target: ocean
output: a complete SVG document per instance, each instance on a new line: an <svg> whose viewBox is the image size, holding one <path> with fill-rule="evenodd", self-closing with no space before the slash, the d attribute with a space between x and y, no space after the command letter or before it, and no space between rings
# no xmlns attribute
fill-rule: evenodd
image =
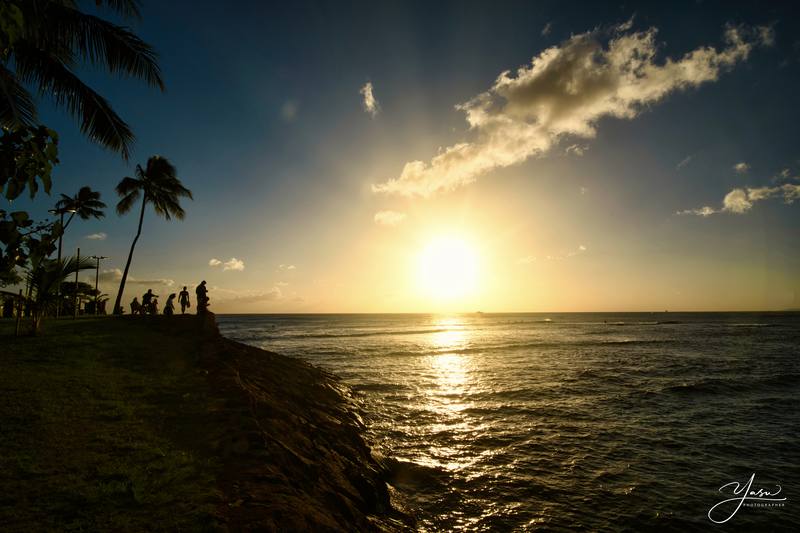
<svg viewBox="0 0 800 533"><path fill-rule="evenodd" d="M417 516L421 531L651 531L702 531L718 528L765 531L798 530L800 513L800 313L553 313L547 314L381 315L219 315L219 330L228 338L308 361L337 375L356 392L363 406L368 439L392 467L392 484Z"/></svg>

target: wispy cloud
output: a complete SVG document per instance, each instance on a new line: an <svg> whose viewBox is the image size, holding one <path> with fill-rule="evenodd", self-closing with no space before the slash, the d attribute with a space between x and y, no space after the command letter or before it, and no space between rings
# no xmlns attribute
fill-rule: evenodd
<svg viewBox="0 0 800 533"><path fill-rule="evenodd" d="M375 213L374 218L375 223L382 225L392 226L396 226L404 221L406 217L405 213L388 210L383 210Z"/></svg>
<svg viewBox="0 0 800 533"><path fill-rule="evenodd" d="M210 259L208 264L212 267L217 267L222 266L222 270L225 271L231 270L236 271L242 271L245 269L245 265L243 261L232 256L230 259L224 262L216 258Z"/></svg>
<svg viewBox="0 0 800 533"><path fill-rule="evenodd" d="M543 28L542 27L541 34L543 36L547 36L551 33L552 29L552 22L547 22Z"/></svg>
<svg viewBox="0 0 800 533"><path fill-rule="evenodd" d="M240 304L278 301L283 299L283 294L279 287L275 286L265 291L255 291L243 292L227 290L216 287L212 287L212 293L219 293L219 303L240 303Z"/></svg>
<svg viewBox="0 0 800 533"><path fill-rule="evenodd" d="M583 156L588 149L588 145L572 144L565 149L565 154L573 154L579 157Z"/></svg>
<svg viewBox="0 0 800 533"><path fill-rule="evenodd" d="M139 279L129 275L126 280L126 284L131 284L152 286L156 286L160 285L166 287L171 287L175 285L175 281L171 279L160 278L146 279ZM112 282L117 283L121 281L123 273L119 268L103 270L99 275L99 281L104 282Z"/></svg>
<svg viewBox="0 0 800 533"><path fill-rule="evenodd" d="M540 260L549 261L558 261L573 257L586 252L588 249L585 245L581 244L576 248L565 252L561 252L557 254L550 254L541 256L537 256L532 254L522 257L517 260L517 263L526 265L535 263Z"/></svg>
<svg viewBox="0 0 800 533"><path fill-rule="evenodd" d="M278 266L278 270L283 271L291 271L296 270L296 266L292 264L281 264Z"/></svg>
<svg viewBox="0 0 800 533"><path fill-rule="evenodd" d="M782 185L772 187L736 188L727 193L724 197L720 208L714 208L710 206L679 211L675 214L682 215L696 215L706 217L720 213L744 214L750 211L755 203L773 198L781 198L785 204L791 204L800 199L800 185L787 183Z"/></svg>
<svg viewBox="0 0 800 533"><path fill-rule="evenodd" d="M725 32L725 46L719 50L704 46L687 53L681 58L656 62L658 44L656 28L638 32L629 32L631 21L608 31L593 31L573 36L559 45L546 49L514 73L507 71L500 74L489 90L456 107L465 114L474 138L442 149L428 164L422 161L408 161L398 177L372 186L374 192L426 197L471 183L492 170L517 164L530 158L546 154L564 137L594 138L599 119L606 117L633 119L643 110L665 98L668 94L717 80L721 72L746 59L755 46L770 44L772 37L770 28L728 27Z"/></svg>
<svg viewBox="0 0 800 533"><path fill-rule="evenodd" d="M91 240L106 240L107 236L108 235L104 232L97 232L99 233L94 233L86 236L85 238Z"/></svg>
<svg viewBox="0 0 800 533"><path fill-rule="evenodd" d="M379 113L380 107L378 102L374 95L372 82L367 82L359 91L363 98L363 105L366 112L370 114L374 118Z"/></svg>
<svg viewBox="0 0 800 533"><path fill-rule="evenodd" d="M681 160L676 166L676 169L679 170L683 168L688 165L691 161L693 157L694 156L690 155Z"/></svg>
<svg viewBox="0 0 800 533"><path fill-rule="evenodd" d="M733 167L734 171L739 174L745 174L750 170L750 166L748 163L744 162L738 162L740 163L736 163Z"/></svg>

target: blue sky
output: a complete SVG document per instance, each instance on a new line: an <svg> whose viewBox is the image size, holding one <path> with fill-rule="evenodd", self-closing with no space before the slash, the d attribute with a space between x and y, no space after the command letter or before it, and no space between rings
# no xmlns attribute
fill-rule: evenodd
<svg viewBox="0 0 800 533"><path fill-rule="evenodd" d="M253 2L143 2L143 19L134 29L158 51L168 91L162 94L135 82L87 72L86 78L132 126L138 138L131 164L83 139L71 119L42 102L42 121L60 132L60 160L53 193L73 193L84 184L99 190L111 208L103 221L74 221L64 242L67 248L108 255L105 289L114 296L114 268L123 269L137 217L114 215L114 184L154 153L169 157L194 195L185 222L167 222L149 214L135 255L125 302L151 285L161 294L207 278L217 311L256 312L334 311L427 311L445 305L413 293L413 258L429 239L444 232L468 240L481 258L480 289L445 306L465 310L777 309L800 306L799 202L789 204L775 187L800 183L799 123L800 43L796 12L787 3L677 2L648 5L548 2L319 2L278 6ZM602 115L592 122L595 136L560 134L550 147L513 163L480 172L475 179L425 197L374 192L372 186L400 177L408 161L425 162L458 143L475 141L481 129L470 131L465 112L454 107L490 90L501 72L527 66L550 46L565 51L573 38L591 32L607 48L609 39L655 28L655 66L703 47L726 51L726 27L742 28L754 45L747 55L719 69L713 80L669 91L665 96L637 105L633 118ZM738 212L724 209L723 197L738 188L753 201ZM380 107L376 115L366 112L360 90L369 81ZM403 214L396 226L375 224L374 215L382 210ZM211 259L242 261L243 270L208 265ZM675 213L706 206L720 212L707 216ZM47 198L18 204L44 214ZM767 26L773 37L766 43L754 31ZM85 236L103 232L106 240L88 240Z"/></svg>

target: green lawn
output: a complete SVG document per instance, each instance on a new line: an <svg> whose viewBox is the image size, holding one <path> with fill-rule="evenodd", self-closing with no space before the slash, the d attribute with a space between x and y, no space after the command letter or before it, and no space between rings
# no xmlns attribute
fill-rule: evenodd
<svg viewBox="0 0 800 533"><path fill-rule="evenodd" d="M199 339L196 316L164 318L91 318L47 320L40 337L13 338L13 320L0 319L0 528L4 531L32 531L63 530L76 531L207 530L216 528L215 509L221 499L215 490L219 465L203 436L214 399L209 397L205 374L196 367Z"/></svg>

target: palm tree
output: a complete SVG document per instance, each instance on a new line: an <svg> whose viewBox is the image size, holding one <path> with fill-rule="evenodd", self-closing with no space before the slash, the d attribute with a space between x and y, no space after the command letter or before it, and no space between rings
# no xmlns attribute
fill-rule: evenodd
<svg viewBox="0 0 800 533"><path fill-rule="evenodd" d="M77 215L81 220L86 220L92 217L96 219L104 218L105 214L102 210L106 208L106 204L100 200L101 194L87 186L83 186L78 193L71 197L62 193L61 198L55 205L55 209L51 212L61 215L61 229L59 239L59 251L58 256L59 260L61 256L61 237L73 219ZM63 222L63 215L67 213L71 213L66 223Z"/></svg>
<svg viewBox="0 0 800 533"><path fill-rule="evenodd" d="M71 257L65 260L52 260L44 259L31 268L27 275L27 282L30 288L30 299L32 323L32 334L36 335L40 331L42 320L47 313L56 306L59 299L58 292L62 284L72 275L81 270L94 269L95 265L91 258L81 258Z"/></svg>
<svg viewBox="0 0 800 533"><path fill-rule="evenodd" d="M121 314L121 301L135 246L141 233L146 206L151 203L156 214L170 221L172 217L182 220L186 214L179 202L181 197L192 199L192 192L183 186L176 174L176 169L167 159L160 156L152 156L147 160L146 170L137 164L135 172L136 178L124 177L115 189L121 198L116 207L117 213L121 215L130 211L138 199L142 196L141 208L137 232L133 241L122 277L114 308L114 314Z"/></svg>
<svg viewBox="0 0 800 533"><path fill-rule="evenodd" d="M58 247L57 260L60 261L62 256L62 248L63 234L75 215L78 215L80 219L86 220L92 217L99 219L106 216L102 209L106 208L106 204L100 201L100 193L91 189L90 187L85 186L80 189L78 193L72 197L67 196L62 193L61 198L56 204L54 210L49 212L60 215L60 219L58 237ZM56 295L58 302L56 312L57 318L60 314L60 290L58 287ZM65 213L71 213L65 225L63 219Z"/></svg>
<svg viewBox="0 0 800 533"><path fill-rule="evenodd" d="M84 64L104 69L110 73L141 79L150 85L164 90L164 86L154 50L128 29L79 10L75 0L3 0L0 10L0 126L10 129L34 125L37 120L36 105L28 87L49 98L58 106L64 108L80 122L80 129L90 140L119 153L127 161L134 138L129 126L117 115L107 101L83 82L76 73ZM97 6L106 8L124 19L138 19L138 0L95 0Z"/></svg>

